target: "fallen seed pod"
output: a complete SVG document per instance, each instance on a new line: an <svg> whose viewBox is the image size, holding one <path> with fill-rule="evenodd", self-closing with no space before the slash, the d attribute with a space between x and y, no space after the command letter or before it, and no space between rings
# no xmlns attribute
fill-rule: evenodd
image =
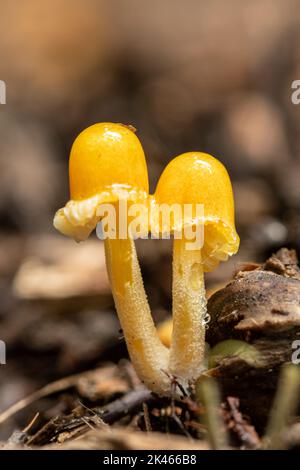
<svg viewBox="0 0 300 470"><path fill-rule="evenodd" d="M238 272L233 280L224 288L214 294L208 301L208 312L211 317L210 327L207 333L207 340L211 347L217 348L218 356L214 356L214 367L212 374L219 377L223 388L223 392L227 395L233 392L241 397L241 404L244 412L249 413L253 417L258 425L264 426L277 385L277 381L280 367L285 363L292 362L294 340L300 340L300 271L295 251L282 248L262 265L253 269ZM235 340L244 341L256 349L258 360L254 362L248 361L244 354L228 352L228 340Z"/></svg>

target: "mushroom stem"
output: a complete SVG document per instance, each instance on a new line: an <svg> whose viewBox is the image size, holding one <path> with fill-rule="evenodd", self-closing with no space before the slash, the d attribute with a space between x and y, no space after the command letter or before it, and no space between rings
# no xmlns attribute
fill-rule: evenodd
<svg viewBox="0 0 300 470"><path fill-rule="evenodd" d="M186 247L186 238L181 239L174 239L173 253L173 330L170 357L169 369L171 373L186 380L196 379L200 374L203 366L205 343L205 326L204 319L207 311L203 267L200 249L194 250L188 250Z"/></svg>
<svg viewBox="0 0 300 470"><path fill-rule="evenodd" d="M133 239L129 237L126 239L105 239L105 246L106 260L108 273L116 308L127 345L128 350L131 360L140 379L151 390L160 395L169 395L171 386L169 377L166 373L168 367L169 351L161 342L158 336L151 314L143 284L143 282Z"/></svg>

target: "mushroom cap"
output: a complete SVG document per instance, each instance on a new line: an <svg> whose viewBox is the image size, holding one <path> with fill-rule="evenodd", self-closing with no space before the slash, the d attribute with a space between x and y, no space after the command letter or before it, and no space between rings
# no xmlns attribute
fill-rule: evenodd
<svg viewBox="0 0 300 470"><path fill-rule="evenodd" d="M178 219L171 216L169 226L164 226L159 217L158 228L152 220L151 224L161 233L168 230L172 232L181 231L185 227L199 225L204 227L204 235L202 251L202 260L205 271L212 271L217 264L237 252L239 245L239 238L235 228L234 217L234 204L232 188L229 176L226 169L222 163L210 155L198 152L188 152L174 158L166 167L159 180L151 202L152 207L168 204L168 205L179 204L182 209L182 217ZM185 204L190 204L191 209L190 213L184 211ZM202 205L203 212L197 213L196 204Z"/></svg>
<svg viewBox="0 0 300 470"><path fill-rule="evenodd" d="M147 167L144 153L141 143L133 131L125 125L112 123L98 123L87 128L77 136L71 150L69 164L70 194L71 198L64 208L57 211L54 220L54 227L66 235L74 238L78 241L86 239L99 222L100 218L97 214L97 209L104 203L114 203L121 199L139 203L147 200L149 188Z"/></svg>

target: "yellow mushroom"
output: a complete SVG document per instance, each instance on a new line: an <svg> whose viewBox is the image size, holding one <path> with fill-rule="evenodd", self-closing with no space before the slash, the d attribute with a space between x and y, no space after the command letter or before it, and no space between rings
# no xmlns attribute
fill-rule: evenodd
<svg viewBox="0 0 300 470"><path fill-rule="evenodd" d="M204 272L213 270L220 261L224 261L230 256L237 252L239 245L239 238L236 232L234 222L234 204L231 183L225 167L215 158L207 154L196 152L189 152L176 157L167 165L160 178L151 202L152 208L177 205L182 209L179 219L172 211L169 224L160 217L152 221L151 229L162 233L168 229L174 234L173 263L173 329L170 355L169 372L186 380L196 379L200 374L203 366L205 339L205 331L206 301L204 279ZM203 239L201 244L192 244L193 239L203 229Z"/></svg>
<svg viewBox="0 0 300 470"><path fill-rule="evenodd" d="M71 150L69 166L71 200L55 214L54 225L60 232L79 241L86 239L103 216L102 208L105 203L114 204L118 214L118 205L120 201L127 201L129 206L133 203L147 204L148 192L148 176L145 156L140 142L133 131L122 124L98 123L84 130L76 139ZM165 372L168 366L168 350L160 341L152 318L144 288L132 234L128 233L124 238L119 237L118 217L117 216L116 237L105 238L105 248L108 273L116 307L127 345L130 357L140 379L153 391L163 396L169 393L170 381Z"/></svg>
<svg viewBox="0 0 300 470"><path fill-rule="evenodd" d="M166 347L170 348L171 344L172 333L173 327L173 322L172 317L168 317L168 318L158 325L158 329L157 329L159 337L162 342Z"/></svg>

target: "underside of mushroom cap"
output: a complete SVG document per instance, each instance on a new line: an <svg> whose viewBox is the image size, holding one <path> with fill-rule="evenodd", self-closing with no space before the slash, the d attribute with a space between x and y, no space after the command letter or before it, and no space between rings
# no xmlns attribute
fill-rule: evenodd
<svg viewBox="0 0 300 470"><path fill-rule="evenodd" d="M146 203L148 195L146 192L136 189L123 188L119 185L114 185L106 191L86 199L80 200L71 200L62 208L57 211L55 215L53 224L56 229L65 235L75 239L77 241L83 241L88 238L92 231L94 230L101 219L99 212L100 207L104 204L114 204L121 200L129 202L128 204L132 202L140 204Z"/></svg>
<svg viewBox="0 0 300 470"><path fill-rule="evenodd" d="M225 261L237 252L239 247L239 237L234 228L229 226L221 220L213 220L215 221L206 220L204 224L204 242L202 250L202 260L204 271L207 272L213 271L221 261Z"/></svg>

